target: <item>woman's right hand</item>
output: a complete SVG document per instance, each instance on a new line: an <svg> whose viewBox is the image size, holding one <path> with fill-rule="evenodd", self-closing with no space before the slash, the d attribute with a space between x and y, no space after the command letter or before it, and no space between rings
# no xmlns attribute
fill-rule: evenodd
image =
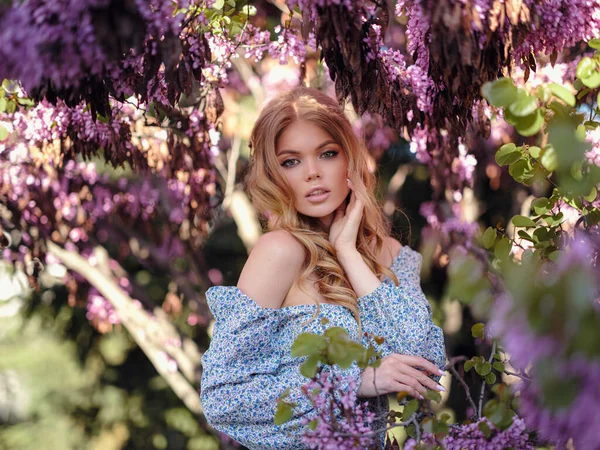
<svg viewBox="0 0 600 450"><path fill-rule="evenodd" d="M423 394L429 389L437 391L446 391L443 387L430 378L427 373L435 375L443 375L443 372L433 364L422 357L396 354L395 353L382 358L379 368L368 367L363 370L361 383L358 390L357 397L373 397L384 394L404 392L416 398L423 398ZM425 370L420 372L415 366Z"/></svg>

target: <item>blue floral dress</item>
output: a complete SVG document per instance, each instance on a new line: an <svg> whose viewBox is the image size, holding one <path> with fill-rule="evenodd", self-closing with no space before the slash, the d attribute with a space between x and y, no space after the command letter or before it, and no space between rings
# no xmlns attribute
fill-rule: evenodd
<svg viewBox="0 0 600 450"><path fill-rule="evenodd" d="M307 449L300 441L305 427L301 424L302 416L310 416L314 409L309 400L301 393L300 388L308 380L300 374L299 367L306 358L291 358L291 345L301 332L323 333L326 328L337 326L346 329L352 338L368 346L369 341L363 336L358 336L358 325L351 312L344 306L326 303L320 305L320 314L310 322L317 306L313 304L297 305L275 309L262 307L236 287L218 286L207 289L206 296L209 307L216 320L210 345L203 356L200 397L206 419L212 427L252 450L277 449ZM392 353L421 356L443 369L446 360L442 330L432 323L430 306L420 286L421 254L404 245L391 267L401 283L398 288L387 276L382 284L370 293L357 299L363 331L384 337L384 343L374 346L384 357ZM274 424L276 400L286 388L290 388L290 394L285 400L297 403L292 420L280 426ZM387 395L372 399L358 398L360 402L368 401L370 410L388 411ZM358 390L362 370L355 363L348 369L333 368L345 376L353 376L359 381L354 389ZM328 318L327 326L321 323L321 318ZM347 385L341 387L346 392L351 388Z"/></svg>

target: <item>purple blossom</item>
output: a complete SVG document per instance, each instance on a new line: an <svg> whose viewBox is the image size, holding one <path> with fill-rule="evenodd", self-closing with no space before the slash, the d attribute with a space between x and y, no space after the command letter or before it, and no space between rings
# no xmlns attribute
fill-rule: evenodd
<svg viewBox="0 0 600 450"><path fill-rule="evenodd" d="M600 408L595 400L600 394L600 360L589 352L589 345L581 333L584 326L588 331L600 327L600 311L597 304L599 289L597 267L598 246L593 240L576 236L555 263L547 262L537 271L539 279L530 280L538 290L546 288L547 294L541 298L547 312L557 311L556 303L569 302L567 311L557 313L563 326L541 331L529 323L531 299L524 295L517 300L507 293L499 297L494 304L488 329L490 334L500 338L513 366L522 370L528 370L529 378L514 388L519 394L519 412L528 427L536 430L541 438L553 442L561 449L571 437L576 448L598 448L600 433L596 425L600 419ZM549 397L557 398L556 385L564 389L560 407L549 401ZM568 293L572 298L567 299L550 296L551 292ZM544 321L555 320L551 317L544 317Z"/></svg>
<svg viewBox="0 0 600 450"><path fill-rule="evenodd" d="M367 448L374 444L374 437L364 435L370 433L375 414L367 409L367 403L360 404L357 400L356 393L356 380L351 377L344 378L340 375L322 371L322 372L302 386L302 391L310 400L316 410L316 417L310 418L306 417L302 419L303 426L314 420L317 424L314 429L307 428L307 430L302 438L302 443L313 449L325 450L334 449L346 450ZM347 383L349 388L346 393L336 387ZM331 417L332 410L337 417ZM336 398L341 408L337 405ZM343 436L347 434L352 436Z"/></svg>
<svg viewBox="0 0 600 450"><path fill-rule="evenodd" d="M536 448L530 440L523 420L519 418L514 418L510 427L505 430L499 430L486 417L476 422L462 425L451 425L448 435L441 440L444 450L504 450L510 448L525 450L533 450ZM438 442L433 434L424 433L422 440L424 444L436 445ZM404 450L414 450L417 444L414 439L409 438L404 446ZM489 439L479 428L479 424L483 422L492 430Z"/></svg>

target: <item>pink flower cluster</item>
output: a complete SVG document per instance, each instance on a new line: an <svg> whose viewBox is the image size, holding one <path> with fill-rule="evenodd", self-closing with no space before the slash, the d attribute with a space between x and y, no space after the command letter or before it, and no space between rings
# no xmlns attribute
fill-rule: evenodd
<svg viewBox="0 0 600 450"><path fill-rule="evenodd" d="M536 19L531 21L531 28L526 35L522 45L515 49L515 60L519 61L522 56L526 56L529 52L551 54L554 50L559 52L566 48L572 46L581 41L587 41L591 39L600 37L600 7L596 0L548 0L544 1L534 0L525 0L526 5L531 9L531 15Z"/></svg>
<svg viewBox="0 0 600 450"><path fill-rule="evenodd" d="M374 444L374 438L366 433L372 433L371 426L375 417L374 413L367 410L366 403L361 404L357 402L356 391L356 380L351 377L345 377L325 371L323 371L304 385L301 390L310 400L316 410L316 418L303 418L302 423L307 426L312 420L316 421L316 427L312 429L308 428L302 439L302 443L313 449L326 450L333 449L337 450L364 449ZM343 385L349 386L347 392L336 387Z"/></svg>
<svg viewBox="0 0 600 450"><path fill-rule="evenodd" d="M525 450L533 450L536 448L530 440L523 420L519 418L515 418L509 428L505 430L499 430L486 417L478 421L463 425L452 425L448 435L441 440L444 450L504 450L510 448ZM433 434L424 433L422 440L424 444L439 445L438 441ZM408 439L404 446L404 450L413 450L417 448L417 444L414 439ZM479 425L481 422L485 423L491 431L489 438L480 430Z"/></svg>
<svg viewBox="0 0 600 450"><path fill-rule="evenodd" d="M587 131L586 136L586 141L590 143L591 147L586 153L586 157L590 164L593 164L600 167L600 126L595 128Z"/></svg>
<svg viewBox="0 0 600 450"><path fill-rule="evenodd" d="M94 288L90 288L88 294L86 318L91 321L103 322L107 322L112 325L120 323L120 321L113 308L110 302L109 302Z"/></svg>

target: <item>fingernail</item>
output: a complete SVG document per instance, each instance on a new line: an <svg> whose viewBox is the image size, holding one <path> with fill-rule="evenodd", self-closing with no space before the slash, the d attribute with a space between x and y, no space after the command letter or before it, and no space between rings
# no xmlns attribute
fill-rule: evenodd
<svg viewBox="0 0 600 450"><path fill-rule="evenodd" d="M419 397L422 401L424 399L423 395L419 394Z"/></svg>
<svg viewBox="0 0 600 450"><path fill-rule="evenodd" d="M443 386L439 385L437 387L438 392L439 391L446 392L446 390Z"/></svg>
<svg viewBox="0 0 600 450"><path fill-rule="evenodd" d="M438 373L442 376L444 376L445 375L445 371L441 370L439 370Z"/></svg>

